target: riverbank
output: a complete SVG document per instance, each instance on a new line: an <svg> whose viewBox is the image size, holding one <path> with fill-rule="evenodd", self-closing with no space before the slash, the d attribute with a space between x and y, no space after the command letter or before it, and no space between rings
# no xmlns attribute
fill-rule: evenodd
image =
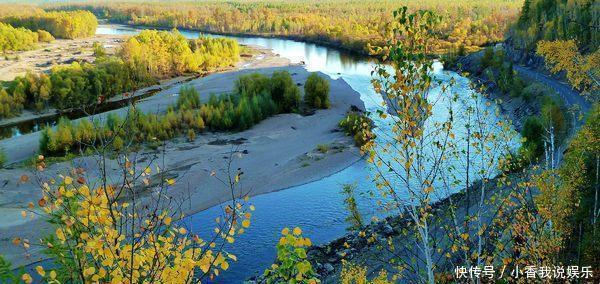
<svg viewBox="0 0 600 284"><path fill-rule="evenodd" d="M551 75L544 67L543 59L536 56L536 60L525 60L509 46L505 43L494 46L494 50L502 50L508 60L512 61L515 77L525 82L525 87L521 92L532 92L527 96L514 97L507 93L500 90L499 86L494 82L481 66L481 60L485 50L469 54L460 58L454 63L446 66L451 70L461 73L472 80L477 88L481 88L487 95L489 99L496 101L501 112L509 118L517 131L521 131L523 125L528 117L539 115L542 107L541 103L544 96L550 96L561 101L566 109L585 114L592 105L565 81L563 76ZM574 122L579 127L583 122L579 120ZM528 65L518 65L526 61ZM491 77L498 77L498 74L493 74Z"/></svg>
<svg viewBox="0 0 600 284"><path fill-rule="evenodd" d="M181 30L191 31L216 35L252 38L258 37L263 38L283 39L304 42L340 50L352 55L361 56L372 56L367 50L352 48L343 45L341 41L334 41L321 39L299 35L291 35L264 33L241 33L225 32L213 31L202 29L175 27L165 27L146 25L130 24L102 19L100 20L108 24L102 24L106 27L121 27L139 29L171 30L175 28ZM361 44L365 47L366 47L366 44Z"/></svg>
<svg viewBox="0 0 600 284"><path fill-rule="evenodd" d="M304 116L297 114L281 114L267 119L250 129L239 133L206 133L199 135L195 141L189 142L184 137L168 142L164 151L143 150L131 160L145 167L151 160L150 167L160 166L165 174L177 180L176 184L169 190L168 195L177 200L184 200L182 210L187 216L226 201L230 198L228 189L210 174L214 171L218 177L224 177L230 160L233 169L241 168L244 172L241 183L243 193L247 193L251 196L267 193L317 180L339 171L359 160L361 156L352 139L338 130L337 124L352 106L365 109L358 94L342 79L330 80L331 109L316 111L313 115ZM35 254L31 259L22 259L22 251L10 243L14 237L36 240L48 230L48 225L37 218L22 218L19 213L26 208L28 202L34 202L41 197L37 182L20 183L18 179L22 174L34 175L33 170L21 168L1 170L0 177L1 216L0 223L0 248L15 265L30 263L41 256ZM276 70L288 70L297 84L303 84L310 73L300 66L291 66L224 72L192 80L188 84L198 89L202 100L206 100L211 93L219 94L231 91L233 87L232 83L239 75L252 72L269 74ZM41 175L45 178L53 177L74 167L85 168L91 181L98 171L95 157L81 157L70 161L50 165ZM179 85L137 102L136 109L146 112L160 112L176 101ZM4 146L12 157L35 153L39 132L2 141ZM116 177L119 173L117 161L109 160L109 176ZM318 144L328 145L329 150L324 153L316 149ZM86 119L105 119L107 112ZM125 110L121 109L110 112L123 114Z"/></svg>
<svg viewBox="0 0 600 284"><path fill-rule="evenodd" d="M376 276L381 270L394 271L397 265L390 260L397 259L412 259L421 253L414 247L406 247L406 243L414 245L416 233L409 217L398 214L367 225L359 232L351 232L340 238L323 245L310 247L308 257L323 283L338 283L343 264L342 260L365 267L369 279ZM483 52L477 52L459 59L460 69L451 65L449 69L459 72L466 71L465 75L487 91L490 99L499 102L500 111L510 119L516 130L520 131L527 117L531 115L539 115L541 103L537 100L525 100L521 98L514 98L502 92L495 83L482 77L478 66ZM474 193L467 203L464 189L459 192L451 195L432 204L432 216L429 222L430 236L438 250L433 250L433 259L438 260L437 267L446 267L450 272L455 264L444 256L450 245L445 246L438 243L448 233L444 228L453 225L447 213L453 208L458 220L462 220L467 212L475 212L479 197ZM567 84L536 69L524 66L514 65L516 75L530 83L539 83L555 92L556 97L562 100L567 109L578 108L584 115L589 110L590 104ZM496 199L510 193L511 186L497 186L496 178L488 183L488 188L484 192L484 200ZM485 201L483 219L486 224L493 219L497 206ZM527 171L523 173L513 173L508 175L507 180L516 183L524 178ZM471 185L471 190L479 191L480 181ZM576 121L573 133L582 125L583 121ZM416 266L423 265L422 260L412 264ZM418 280L405 278L404 281L409 282ZM386 249L392 246L396 251Z"/></svg>
<svg viewBox="0 0 600 284"><path fill-rule="evenodd" d="M29 110L25 110L17 117L2 119L0 125L0 139L8 138L17 133L21 135L31 132L32 128L40 128L49 122L57 120L59 116L65 116L73 119L87 116L89 112L98 113L122 107L130 102L146 97L175 85L183 83L197 77L219 72L276 66L283 66L289 64L289 60L281 57L269 49L256 46L241 45L244 47L239 62L234 65L200 74L187 74L171 78L159 80L155 84L132 91L115 95L101 104L89 106L84 108L58 110L53 108L47 109L40 113ZM98 43L104 47L108 55L115 54L120 46L130 35L96 35L90 38L69 40L59 40L46 44L35 50L16 52L11 53L8 60L4 58L0 59L0 80L12 80L29 72L39 73L48 71L52 68L74 62L92 62L96 59L93 53L93 44Z"/></svg>

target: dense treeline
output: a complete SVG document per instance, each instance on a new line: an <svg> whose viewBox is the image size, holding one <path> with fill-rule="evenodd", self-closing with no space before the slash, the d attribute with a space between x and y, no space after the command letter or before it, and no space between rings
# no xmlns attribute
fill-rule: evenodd
<svg viewBox="0 0 600 284"><path fill-rule="evenodd" d="M65 119L61 119L55 128L46 128L43 132L40 141L40 151L47 155L63 155L71 151L85 150L87 146L98 143L100 135L111 138L114 150L121 150L127 142L143 143L141 142L156 143L187 133L188 139L193 140L198 132L208 129L215 131L238 131L247 129L268 117L280 113L285 113L297 111L301 101L299 88L294 84L290 74L286 71L276 71L269 77L256 73L239 76L235 83L234 93L219 96L211 95L206 103L201 102L198 92L192 87L182 87L176 103L163 114L145 114L131 110L126 119L111 113L102 124L98 122L94 124L85 119L75 123Z"/></svg>
<svg viewBox="0 0 600 284"><path fill-rule="evenodd" d="M35 48L38 41L38 33L32 31L24 28L15 28L10 25L0 23L0 51L4 52L6 51L10 51L27 50Z"/></svg>
<svg viewBox="0 0 600 284"><path fill-rule="evenodd" d="M113 96L152 84L158 79L193 72L204 72L231 65L239 60L239 46L236 41L228 39L215 39L201 38L189 41L176 31L172 32L160 31L146 31L129 39L116 56L106 56L101 46L96 45L94 52L98 59L92 64L75 62L70 65L53 67L48 74L37 74L29 73L6 84L0 91L0 118L17 116L25 108L39 112L51 107L59 109L76 108L101 103Z"/></svg>
<svg viewBox="0 0 600 284"><path fill-rule="evenodd" d="M193 72L208 71L217 68L229 66L237 62L239 58L240 48L236 41L229 39L201 37L195 40L188 40L176 30L171 32L151 30L146 30L137 35L130 38L123 44L120 55L129 65L136 68L140 73L147 72L150 76L159 78L182 74L188 72Z"/></svg>
<svg viewBox="0 0 600 284"><path fill-rule="evenodd" d="M57 38L62 38L71 39L91 36L95 34L98 23L96 17L88 11L54 11L52 12L38 12L30 14L9 15L0 19L1 22L7 23L15 27L23 27L32 30L45 30Z"/></svg>
<svg viewBox="0 0 600 284"><path fill-rule="evenodd" d="M0 117L10 117L18 115L24 107L39 112L52 106L58 109L76 108L99 103L113 96L154 82L151 78L143 78L134 74L132 69L118 58L112 57L98 59L95 64L75 62L66 66L59 66L52 68L49 74L42 74L29 73L8 83L6 88L0 91Z"/></svg>
<svg viewBox="0 0 600 284"><path fill-rule="evenodd" d="M100 18L109 18L112 22L142 25L196 29L213 32L224 33L263 34L275 35L331 44L362 53L368 53L367 43L382 43L384 33L392 19L391 11L401 5L407 5L411 10L430 9L444 15L445 21L439 28L441 33L445 35L438 44L438 49L449 50L462 46L469 47L479 46L502 40L508 24L515 19L522 1L512 0L503 1L485 0L451 1L423 0L400 1L396 0L378 1L371 0L367 1L336 0L320 1L296 1L286 0L277 2L269 1L202 1L201 5L195 2L179 2L166 4L144 1L144 6L136 1L117 3L75 4L56 6L57 9L84 9L92 11Z"/></svg>
<svg viewBox="0 0 600 284"><path fill-rule="evenodd" d="M580 47L585 50L592 51L596 50L600 45L600 6L597 1L591 0L558 1L550 0L525 0L523 4L522 11L516 23L512 29L509 35L516 47L531 50L536 49L536 43L540 40L567 40L574 39L578 42Z"/></svg>

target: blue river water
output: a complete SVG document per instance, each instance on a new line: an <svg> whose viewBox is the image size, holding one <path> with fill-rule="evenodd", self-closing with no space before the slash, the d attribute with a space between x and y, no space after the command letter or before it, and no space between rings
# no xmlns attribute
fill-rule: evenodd
<svg viewBox="0 0 600 284"><path fill-rule="evenodd" d="M345 169L321 180L279 191L250 198L257 210L253 213L251 227L243 234L237 237L234 244L227 247L227 251L236 255L238 259L237 263L232 263L228 271L222 273L215 281L221 283L239 283L251 276L261 273L272 263L276 256L275 246L280 236L281 228L298 226L302 228L305 236L311 238L314 244L322 244L343 236L348 225L345 221L347 214L343 202L344 196L340 192L343 184L353 183L357 185L359 209L365 214L367 221L372 215L382 215L375 210L375 200L366 195L375 188L370 176L370 164L363 160L359 161ZM288 58L294 63L303 62L308 71L319 71L335 78L341 77L358 93L368 111L384 110L382 104L383 98L375 92L371 84L371 73L375 64L367 58L350 55L335 49L314 44L283 39L255 37L241 37L225 36L236 39L241 44L260 46L271 49L280 56ZM188 217L184 220L192 231L202 236L211 236L214 228L214 219L222 213L222 206L216 206ZM469 87L469 80L453 72L444 71L441 64L437 63L434 71L439 80L450 82L451 78L456 81L453 92L467 95L473 92ZM132 35L139 33L141 29L125 26L100 25L97 34L109 34ZM386 137L385 133L390 131L389 121L374 117L378 137ZM198 38L199 32L182 30L181 33L188 38ZM441 105L434 113L441 117L447 116ZM223 36L204 34L208 36L224 37Z"/></svg>

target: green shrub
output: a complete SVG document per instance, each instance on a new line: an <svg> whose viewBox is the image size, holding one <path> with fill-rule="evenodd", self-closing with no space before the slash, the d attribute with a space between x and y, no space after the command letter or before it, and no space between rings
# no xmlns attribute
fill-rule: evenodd
<svg viewBox="0 0 600 284"><path fill-rule="evenodd" d="M549 130L550 125L554 131L555 140L555 144L558 145L566 138L567 132L568 123L568 119L565 115L566 111L564 110L562 102L555 98L547 96L542 99L541 116L542 124L546 126Z"/></svg>
<svg viewBox="0 0 600 284"><path fill-rule="evenodd" d="M98 42L94 42L92 48L94 57L98 58L103 57L105 57L107 54L105 48Z"/></svg>
<svg viewBox="0 0 600 284"><path fill-rule="evenodd" d="M522 96L524 99L529 101L535 98L542 97L546 96L551 94L551 90L546 86L542 84L535 82L528 85L523 89Z"/></svg>
<svg viewBox="0 0 600 284"><path fill-rule="evenodd" d="M306 104L312 107L326 109L330 107L329 92L329 81L321 77L316 73L311 73L307 79L304 87L305 91L304 100Z"/></svg>
<svg viewBox="0 0 600 284"><path fill-rule="evenodd" d="M189 129L187 135L189 143L190 142L191 142L195 141L196 137L196 133L195 133L194 129Z"/></svg>
<svg viewBox="0 0 600 284"><path fill-rule="evenodd" d="M328 152L329 150L329 146L326 144L318 144L317 146L317 150L322 153L324 154Z"/></svg>
<svg viewBox="0 0 600 284"><path fill-rule="evenodd" d="M521 131L522 137L526 139L522 145L521 144L520 154L524 159L531 162L543 154L543 142L544 128L542 122L536 116L530 116L525 122Z"/></svg>
<svg viewBox="0 0 600 284"><path fill-rule="evenodd" d="M480 63L481 69L485 69L493 65L494 57L494 52L492 47L486 47L484 51L483 55L480 60Z"/></svg>
<svg viewBox="0 0 600 284"><path fill-rule="evenodd" d="M264 75L257 73L252 73L239 76L234 85L234 92L241 95L250 97L269 92L270 90L270 85L269 78Z"/></svg>
<svg viewBox="0 0 600 284"><path fill-rule="evenodd" d="M200 99L199 95L197 91L194 87L190 86L185 86L181 87L177 101L177 108L180 109L195 109L200 107Z"/></svg>
<svg viewBox="0 0 600 284"><path fill-rule="evenodd" d="M271 83L270 90L272 99L277 103L279 112L283 113L295 111L299 107L301 98L300 97L300 91L294 82L290 74L286 71L277 71L273 73L270 81Z"/></svg>
<svg viewBox="0 0 600 284"><path fill-rule="evenodd" d="M316 274L307 258L306 249L312 245L310 239L302 237L302 230L296 226L291 232L287 227L282 230L282 236L277 245L277 256L276 263L271 266L271 268L265 270L263 274L266 283L316 283Z"/></svg>
<svg viewBox="0 0 600 284"><path fill-rule="evenodd" d="M55 129L45 128L42 132L40 139L40 151L49 156L64 155L73 150L84 150L87 146L97 144L100 140L98 135L102 134L105 139L113 138L112 148L119 151L131 142L141 143L146 142L155 146L160 141L173 138L179 135L187 134L190 141L194 140L197 133L202 131L206 128L216 131L246 130L268 117L279 113L279 107L272 97L271 92L271 87L279 84L271 84L271 79L262 75L250 74L240 77L236 84L236 90L241 93L226 94L219 96L212 94L206 103L201 102L197 91L192 87L182 87L177 102L174 106L170 106L164 114L145 114L135 111L130 111L126 120L115 113L109 113L103 124L94 124L87 120L83 120L73 123L66 119L61 118ZM283 97L285 103L286 94L298 94L290 86L285 74L281 73L276 75L275 81L284 82Z"/></svg>
<svg viewBox="0 0 600 284"><path fill-rule="evenodd" d="M0 148L0 168L4 168L7 162L7 157L5 152L3 148Z"/></svg>

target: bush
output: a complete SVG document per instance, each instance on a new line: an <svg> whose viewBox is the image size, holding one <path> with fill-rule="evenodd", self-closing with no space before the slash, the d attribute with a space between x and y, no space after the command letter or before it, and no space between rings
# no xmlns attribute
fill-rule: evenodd
<svg viewBox="0 0 600 284"><path fill-rule="evenodd" d="M41 42L46 42L48 43L54 41L55 39L50 33L44 30L37 30L38 37L38 41Z"/></svg>
<svg viewBox="0 0 600 284"><path fill-rule="evenodd" d="M329 148L330 147L326 144L318 144L317 146L317 150L322 153L324 154L328 152Z"/></svg>
<svg viewBox="0 0 600 284"><path fill-rule="evenodd" d="M194 129L188 129L187 138L188 136L188 141L191 142L195 141L196 137L196 133L195 133Z"/></svg>
<svg viewBox="0 0 600 284"><path fill-rule="evenodd" d="M485 69L493 65L494 57L494 52L492 47L489 47L485 48L482 58L480 60L481 69Z"/></svg>
<svg viewBox="0 0 600 284"><path fill-rule="evenodd" d="M346 134L353 136L356 145L360 147L366 144L370 141L375 138L374 132L372 134L373 123L371 119L366 116L366 115L354 112L352 112L339 122L339 126L344 130Z"/></svg>
<svg viewBox="0 0 600 284"><path fill-rule="evenodd" d="M565 112L563 108L562 102L555 99L547 96L542 100L541 115L543 125L553 126L555 138L557 145L566 137L567 131L567 125L568 121L565 116Z"/></svg>
<svg viewBox="0 0 600 284"><path fill-rule="evenodd" d="M35 48L38 41L38 34L30 30L23 28L16 28L8 24L0 23L0 51L4 52L6 51L10 51L29 50Z"/></svg>
<svg viewBox="0 0 600 284"><path fill-rule="evenodd" d="M200 107L200 98L198 93L194 87L190 86L184 86L182 87L181 87L177 101L177 108L180 109L195 109Z"/></svg>
<svg viewBox="0 0 600 284"><path fill-rule="evenodd" d="M0 148L0 168L4 168L5 164L6 166L7 161L7 157L5 152L3 148Z"/></svg>
<svg viewBox="0 0 600 284"><path fill-rule="evenodd" d="M300 90L295 84L290 74L286 71L277 71L272 74L271 81L270 91L273 100L277 103L279 112L290 112L294 111L299 107L300 103Z"/></svg>
<svg viewBox="0 0 600 284"><path fill-rule="evenodd" d="M547 86L544 85L536 82L533 83L528 85L523 89L522 96L525 100L529 101L535 98L539 97L543 97L551 94L551 90L549 90Z"/></svg>
<svg viewBox="0 0 600 284"><path fill-rule="evenodd" d="M282 229L282 235L277 246L277 256L276 263L272 265L270 269L265 270L263 276L267 283L316 283L316 274L307 258L306 249L311 246L311 242L309 238L303 238L301 229L297 227L291 231L287 228Z"/></svg>
<svg viewBox="0 0 600 284"><path fill-rule="evenodd" d="M530 116L525 122L521 131L522 138L525 138L525 142L521 146L520 153L523 158L527 161L532 161L539 157L543 154L543 135L544 130L541 120L534 116Z"/></svg>
<svg viewBox="0 0 600 284"><path fill-rule="evenodd" d="M269 78L264 75L257 73L252 73L239 76L234 85L234 92L241 95L250 97L255 96L261 94L270 92L270 85Z"/></svg>
<svg viewBox="0 0 600 284"><path fill-rule="evenodd" d="M109 114L103 125L95 124L83 119L75 124L66 119L61 119L55 129L49 128L44 129L40 138L40 151L47 155L63 155L72 150L83 150L89 145L94 145L99 142L98 135L102 134L107 138L114 138L112 146L114 150L123 150L125 145L131 142L149 142L153 143L173 138L179 135L187 134L189 140L193 141L197 133L202 131L207 127L214 131L246 130L268 117L279 113L278 106L271 96L271 86L282 86L277 83L272 84L270 78L257 74L249 74L240 77L236 82L236 90L241 93L226 94L219 96L211 95L207 103L203 104L200 100L198 92L191 86L182 87L176 105L169 107L165 114L145 114L134 111L130 111L127 121L113 113ZM287 82L283 84L284 103L286 95L295 93L286 78L290 75L282 74L275 75L277 82Z"/></svg>
<svg viewBox="0 0 600 284"><path fill-rule="evenodd" d="M99 58L99 57L103 57L107 55L106 52L105 48L98 42L94 42L92 48L94 57Z"/></svg>
<svg viewBox="0 0 600 284"><path fill-rule="evenodd" d="M329 92L329 81L321 77L316 73L312 73L307 79L304 87L305 91L304 100L306 104L312 107L326 109L330 107Z"/></svg>

